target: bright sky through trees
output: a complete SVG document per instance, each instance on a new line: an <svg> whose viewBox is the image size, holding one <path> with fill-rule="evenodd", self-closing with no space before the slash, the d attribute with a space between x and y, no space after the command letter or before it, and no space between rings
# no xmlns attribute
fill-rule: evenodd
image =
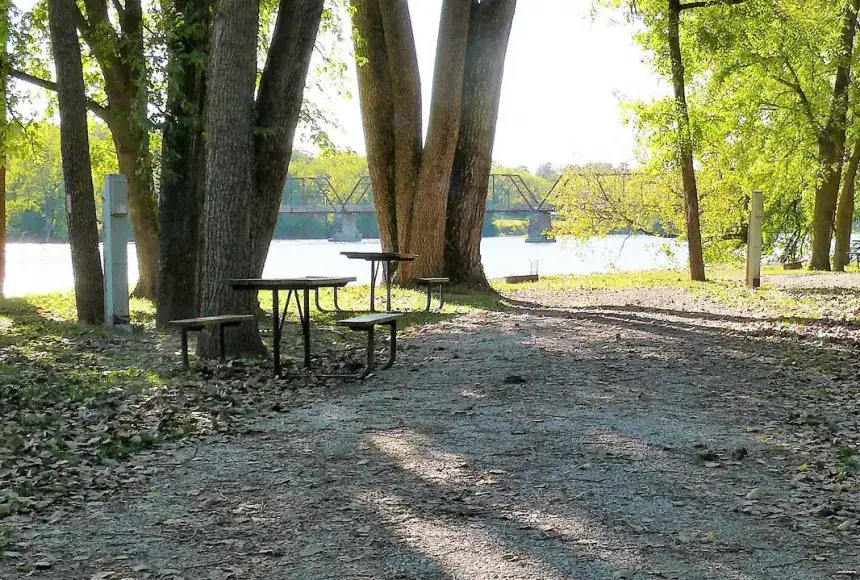
<svg viewBox="0 0 860 580"><path fill-rule="evenodd" d="M502 165L535 167L546 161L563 164L597 161L618 163L635 161L634 131L623 124L619 103L620 98L637 99L665 94L668 90L644 61L644 54L633 40L633 27L622 21L621 14L602 11L593 17L591 0L519 0L507 58L494 160ZM429 101L441 0L409 0L418 49L425 103ZM354 99L333 99L330 104L344 130L332 135L337 144L364 154L364 147L354 71L350 70L348 84Z"/></svg>
<svg viewBox="0 0 860 580"><path fill-rule="evenodd" d="M500 165L536 167L547 160L562 165L592 162L628 163L635 161L635 142L633 128L624 125L619 104L621 98L639 99L668 94L668 88L644 60L644 52L635 43L633 26L623 21L623 14L603 9L594 16L592 0L519 0L507 57L494 159ZM312 89L310 95L313 100L331 109L342 128L331 133L336 144L365 154L350 36L344 42L350 53L341 50L340 56L349 64L347 87L354 98L341 98ZM425 102L429 104L441 0L409 0L418 51ZM23 9L30 7L34 0L17 0L16 5ZM424 106L425 116L430 105Z"/></svg>

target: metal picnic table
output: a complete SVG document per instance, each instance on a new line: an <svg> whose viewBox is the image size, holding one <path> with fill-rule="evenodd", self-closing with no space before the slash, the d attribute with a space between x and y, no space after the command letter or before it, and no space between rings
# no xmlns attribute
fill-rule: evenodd
<svg viewBox="0 0 860 580"><path fill-rule="evenodd" d="M386 267L383 273L385 277L386 291L386 310L391 312L391 286L393 274L392 264L397 264L401 262L411 262L418 258L418 255L393 252L342 252L341 254L349 259L364 260L370 262L371 266L370 301L370 312L376 312L375 301L375 289L380 266L384 263Z"/></svg>
<svg viewBox="0 0 860 580"><path fill-rule="evenodd" d="M256 291L267 290L273 293L273 351L275 376L281 376L280 346L282 330L292 297L294 296L301 324L304 343L304 367L311 368L310 341L310 292L314 290L316 297L316 304L319 309L319 290L323 288L332 288L335 293L335 303L338 289L356 281L354 277L303 277L284 279L234 279L229 282L234 289ZM288 291L283 313L279 305L279 291ZM303 292L303 300L299 299L299 292Z"/></svg>

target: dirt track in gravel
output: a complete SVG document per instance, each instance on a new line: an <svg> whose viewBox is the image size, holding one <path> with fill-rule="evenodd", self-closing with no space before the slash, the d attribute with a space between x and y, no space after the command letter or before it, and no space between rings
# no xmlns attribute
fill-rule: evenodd
<svg viewBox="0 0 860 580"><path fill-rule="evenodd" d="M138 463L159 468L144 486L30 525L28 544L46 566L31 575L46 578L229 578L600 579L623 578L807 579L859 577L860 557L860 487L855 473L831 482L828 438L856 443L860 389L856 365L835 376L830 362L844 370L859 353L816 340L800 340L779 321L759 319L674 289L518 294L509 310L467 314L410 333L399 365L371 380L320 391L302 389L290 396L291 410L236 434L208 437L175 445L169 454L141 454ZM804 404L827 416L828 431L796 417ZM810 398L798 393L838 388L847 399ZM23 578L11 560L0 561L1 578ZM849 326L843 331L856 339L857 329Z"/></svg>

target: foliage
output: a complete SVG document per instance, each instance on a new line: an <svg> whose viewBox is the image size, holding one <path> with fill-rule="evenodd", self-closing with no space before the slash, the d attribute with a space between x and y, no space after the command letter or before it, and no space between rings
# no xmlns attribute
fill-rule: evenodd
<svg viewBox="0 0 860 580"><path fill-rule="evenodd" d="M709 261L732 259L744 241L749 195L757 189L766 193L765 251L790 258L801 258L807 250L817 178L819 137L831 111L832 83L838 64L842 2L787 0L746 0L739 4L725 4L683 11L681 35L701 203L703 236ZM626 120L636 129L644 172L654 175L678 175L676 131L673 99L665 98L651 101L627 102L624 106ZM666 30L666 2L662 0L604 0L598 4L634 16L642 25L635 39L645 49L653 69L666 77L670 75ZM628 215L636 211L639 200L633 199L623 210ZM661 218L677 221L678 204ZM671 198L677 186L665 190Z"/></svg>
<svg viewBox="0 0 860 580"><path fill-rule="evenodd" d="M496 218L496 219L491 220L498 234L502 236L525 236L528 232L529 220L523 219Z"/></svg>
<svg viewBox="0 0 860 580"><path fill-rule="evenodd" d="M17 135L8 159L7 188L7 225L10 238L22 240L43 241L67 240L68 236L64 186L61 163L59 127L50 123L42 122L29 124L25 131ZM104 181L105 175L118 172L113 144L106 126L97 122L90 122L90 143L93 172L93 181L97 192ZM97 210L101 210L101 204L97 203Z"/></svg>

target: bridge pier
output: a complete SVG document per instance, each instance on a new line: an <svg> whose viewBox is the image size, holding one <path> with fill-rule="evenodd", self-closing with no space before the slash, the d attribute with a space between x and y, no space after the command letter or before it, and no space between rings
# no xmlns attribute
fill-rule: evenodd
<svg viewBox="0 0 860 580"><path fill-rule="evenodd" d="M529 214L529 219L528 236L525 243L555 243L555 239L550 237L548 233L552 226L550 212L541 211L539 212L533 212Z"/></svg>
<svg viewBox="0 0 860 580"><path fill-rule="evenodd" d="M360 242L362 238L358 230L357 221L357 214L344 212L336 214L334 222L334 231L330 241L334 242L349 243Z"/></svg>

